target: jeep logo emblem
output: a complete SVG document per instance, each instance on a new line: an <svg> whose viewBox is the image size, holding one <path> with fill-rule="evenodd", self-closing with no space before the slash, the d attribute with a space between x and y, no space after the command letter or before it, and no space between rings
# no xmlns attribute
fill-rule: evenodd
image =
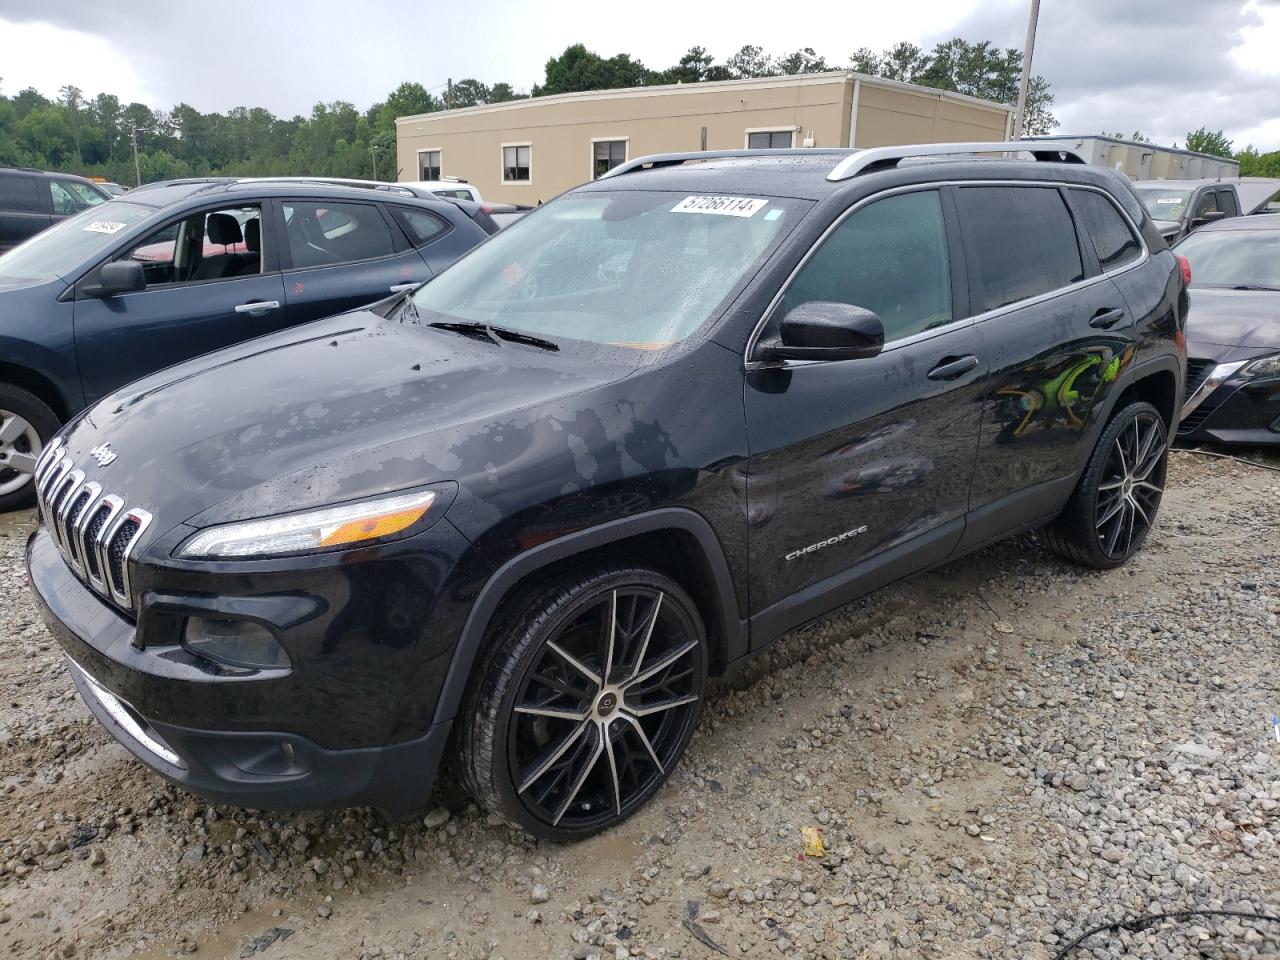
<svg viewBox="0 0 1280 960"><path fill-rule="evenodd" d="M106 467L113 463L117 458L117 453L111 449L110 442L99 445L93 449L88 453L96 462L101 467Z"/></svg>

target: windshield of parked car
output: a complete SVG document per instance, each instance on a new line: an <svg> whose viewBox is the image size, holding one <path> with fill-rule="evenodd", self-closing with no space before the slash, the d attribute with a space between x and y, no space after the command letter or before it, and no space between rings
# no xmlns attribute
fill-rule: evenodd
<svg viewBox="0 0 1280 960"><path fill-rule="evenodd" d="M0 257L0 279L50 280L56 277L66 278L77 266L114 246L118 235L124 230L157 214L156 208L122 201L108 201L67 219L36 235Z"/></svg>
<svg viewBox="0 0 1280 960"><path fill-rule="evenodd" d="M558 342L563 338L616 347L655 351L686 339L716 315L728 297L744 284L810 205L802 200L738 196L708 196L642 191L589 192L559 198L505 229L416 292L414 299L421 322L474 322L517 330Z"/></svg>
<svg viewBox="0 0 1280 960"><path fill-rule="evenodd" d="M1208 287L1280 290L1280 230L1211 230L1194 233L1174 248L1176 253L1187 258L1191 265L1192 287Z"/></svg>
<svg viewBox="0 0 1280 960"><path fill-rule="evenodd" d="M1191 196L1192 191L1151 187L1134 189L1152 219L1168 221L1181 221Z"/></svg>

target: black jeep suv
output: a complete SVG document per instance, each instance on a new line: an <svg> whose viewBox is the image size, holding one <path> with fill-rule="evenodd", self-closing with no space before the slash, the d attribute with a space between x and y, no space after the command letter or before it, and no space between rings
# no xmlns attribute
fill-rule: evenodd
<svg viewBox="0 0 1280 960"><path fill-rule="evenodd" d="M257 808L368 804L403 813L424 803L446 754L480 803L539 836L570 840L619 822L654 794L682 755L698 719L707 677L856 596L1019 531L1045 526L1048 544L1079 564L1114 567L1138 550L1157 514L1184 375L1181 270L1120 176L1042 151L1034 162L968 156L1018 145L973 144L867 150L703 153L636 160L549 203L467 255L411 295L252 341L162 372L104 398L65 429L37 465L43 525L28 543L29 578L81 693L98 718L149 766L196 793Z"/></svg>

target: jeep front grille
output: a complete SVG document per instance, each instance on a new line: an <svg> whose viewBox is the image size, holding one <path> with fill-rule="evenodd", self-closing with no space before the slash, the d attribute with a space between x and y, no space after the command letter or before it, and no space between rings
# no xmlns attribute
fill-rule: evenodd
<svg viewBox="0 0 1280 960"><path fill-rule="evenodd" d="M40 518L54 540L66 564L75 575L102 596L126 611L133 612L134 600L130 582L129 558L152 519L152 515L143 509L128 507L120 496L104 492L99 483L87 480L84 472L76 468L60 440L55 439L42 453L36 465L35 480Z"/></svg>

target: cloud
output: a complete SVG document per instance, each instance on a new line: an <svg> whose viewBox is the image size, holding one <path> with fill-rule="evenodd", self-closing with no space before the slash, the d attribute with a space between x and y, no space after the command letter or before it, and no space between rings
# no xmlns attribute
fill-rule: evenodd
<svg viewBox="0 0 1280 960"><path fill-rule="evenodd" d="M1280 48L1280 2L1272 0L1075 0L1042 3L1033 62L1034 70L1051 82L1062 133L1139 130L1160 144L1183 143L1187 132L1202 126L1223 130L1241 146L1250 141L1280 147L1280 86L1275 51ZM991 37L1006 46L1023 46L1028 0L993 0L958 25L966 38Z"/></svg>

